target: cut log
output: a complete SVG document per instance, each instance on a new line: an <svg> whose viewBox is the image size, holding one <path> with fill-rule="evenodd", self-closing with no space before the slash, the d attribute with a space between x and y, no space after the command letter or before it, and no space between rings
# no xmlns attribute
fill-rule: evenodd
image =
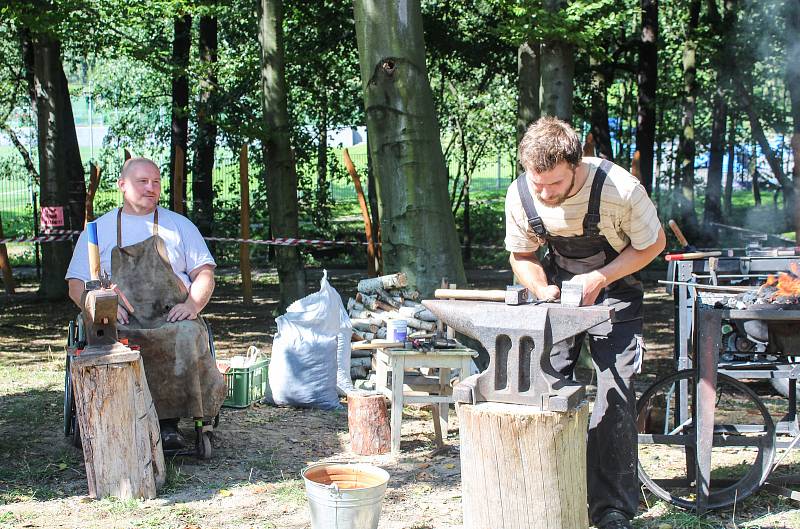
<svg viewBox="0 0 800 529"><path fill-rule="evenodd" d="M367 332L376 333L381 325L382 325L382 321L372 318L352 318L350 319L353 329Z"/></svg>
<svg viewBox="0 0 800 529"><path fill-rule="evenodd" d="M124 499L133 498L155 498L157 491L164 483L166 476L158 419L146 379L140 353L116 343L109 353L78 356L71 361L71 370L77 415L84 455L89 495L95 498L110 496Z"/></svg>
<svg viewBox="0 0 800 529"><path fill-rule="evenodd" d="M347 395L349 433L352 452L359 455L375 455L387 453L391 448L391 433L386 404L384 396L377 394L361 394L354 392Z"/></svg>
<svg viewBox="0 0 800 529"><path fill-rule="evenodd" d="M347 310L350 311L357 311L364 310L365 307L354 299L349 297L347 305Z"/></svg>
<svg viewBox="0 0 800 529"><path fill-rule="evenodd" d="M358 292L369 294L373 294L379 289L396 289L406 287L408 283L406 274L401 272L400 273L392 274L374 278L364 279L359 282L357 288Z"/></svg>
<svg viewBox="0 0 800 529"><path fill-rule="evenodd" d="M387 304L396 309L402 306L402 299L398 302L394 297L385 290L381 288L375 290L375 293L379 301L381 301Z"/></svg>
<svg viewBox="0 0 800 529"><path fill-rule="evenodd" d="M575 410L564 413L542 411L536 407L497 403L461 404L457 406L461 445L460 456L464 529L585 529L589 527L586 484L586 432L589 406L584 402ZM498 516L498 508L502 504L502 516Z"/></svg>
<svg viewBox="0 0 800 529"><path fill-rule="evenodd" d="M402 297L408 300L417 301L422 297L418 290L404 289L401 292Z"/></svg>

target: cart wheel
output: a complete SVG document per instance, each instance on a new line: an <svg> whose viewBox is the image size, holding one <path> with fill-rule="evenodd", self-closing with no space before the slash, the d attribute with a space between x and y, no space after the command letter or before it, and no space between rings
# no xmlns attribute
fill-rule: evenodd
<svg viewBox="0 0 800 529"><path fill-rule="evenodd" d="M688 368L658 380L644 392L637 405L637 425L639 444L638 475L643 484L659 498L687 509L695 509L697 480L695 474L696 448L694 421L695 389L695 371ZM730 506L755 492L767 478L775 455L775 425L767 409L756 393L745 384L727 375L719 374L714 415L714 435L711 459L711 478L707 508L714 509Z"/></svg>
<svg viewBox="0 0 800 529"><path fill-rule="evenodd" d="M70 356L67 354L65 362L64 391L63 414L63 418L64 436L68 436L73 432L74 406L74 398L72 388L70 370Z"/></svg>
<svg viewBox="0 0 800 529"><path fill-rule="evenodd" d="M205 460L209 460L212 456L211 432L204 432L200 431L202 432L198 432L197 445L196 450L198 459Z"/></svg>

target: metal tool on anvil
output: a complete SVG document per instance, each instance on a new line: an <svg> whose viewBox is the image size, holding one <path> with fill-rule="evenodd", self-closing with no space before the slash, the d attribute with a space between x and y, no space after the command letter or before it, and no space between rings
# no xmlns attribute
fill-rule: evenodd
<svg viewBox="0 0 800 529"><path fill-rule="evenodd" d="M564 412L575 407L583 400L585 393L582 385L566 378L554 369L550 361L550 353L553 345L569 339L597 325L614 319L614 308L604 306L570 307L555 303L513 305L497 302L436 299L422 302L438 319L454 329L481 342L489 353L490 361L487 370L477 375L470 376L454 387L455 402L470 403L489 401L537 406L544 410Z"/></svg>

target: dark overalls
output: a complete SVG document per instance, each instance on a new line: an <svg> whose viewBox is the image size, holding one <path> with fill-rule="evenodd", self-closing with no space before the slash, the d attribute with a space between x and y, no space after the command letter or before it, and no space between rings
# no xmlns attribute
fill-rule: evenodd
<svg viewBox="0 0 800 529"><path fill-rule="evenodd" d="M638 510L637 435L635 423L635 396L631 379L639 368L644 347L641 339L643 294L642 283L635 276L627 276L602 290L595 303L615 307L616 321L599 325L569 341L554 345L551 354L552 366L566 376L572 377L585 336L589 336L591 354L597 375L597 394L588 432L587 461L589 516L595 524L611 511L617 511L632 520ZM517 179L519 194L530 226L540 241L547 244L548 254L543 263L549 281L561 287L562 282L576 275L600 269L619 255L599 231L601 193L611 162L604 160L596 171L581 236L564 237L549 234L537 212L524 174Z"/></svg>

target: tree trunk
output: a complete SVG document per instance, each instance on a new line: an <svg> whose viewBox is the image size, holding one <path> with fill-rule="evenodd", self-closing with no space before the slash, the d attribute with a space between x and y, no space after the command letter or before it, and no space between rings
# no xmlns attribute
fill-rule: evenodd
<svg viewBox="0 0 800 529"><path fill-rule="evenodd" d="M730 127L728 135L728 149L727 172L725 184L724 199L724 211L726 216L730 216L732 213L732 199L734 176L734 164L736 133L736 123L734 114L730 111Z"/></svg>
<svg viewBox="0 0 800 529"><path fill-rule="evenodd" d="M64 224L61 229L82 230L84 221L85 205L85 177L81 161L68 87L61 60L59 41L43 35L33 36L34 64L34 84L36 88L36 110L38 123L38 139L40 186L40 204L42 208L50 207L63 208ZM67 286L64 278L72 253L72 246L69 241L46 244L42 246L42 277L39 293L47 299L64 299L67 294Z"/></svg>
<svg viewBox="0 0 800 529"><path fill-rule="evenodd" d="M573 84L574 78L574 46L562 40L548 39L541 44L541 100L540 105L542 115L555 116L569 123L572 119ZM549 0L545 3L556 5L555 9L559 9L562 4L559 0Z"/></svg>
<svg viewBox="0 0 800 529"><path fill-rule="evenodd" d="M657 64L658 52L657 46L658 28L658 0L640 0L642 14L641 19L642 29L639 47L637 80L638 92L637 124L636 135L636 148L639 153L639 163L640 179L648 193L652 195L652 190L654 170L654 149L656 129L656 101L658 70Z"/></svg>
<svg viewBox="0 0 800 529"><path fill-rule="evenodd" d="M205 236L211 236L214 219L213 203L214 199L213 174L216 142L217 138L216 109L216 91L218 87L216 72L217 52L217 18L204 16L200 18L198 41L200 66L202 73L197 111L197 130L195 142L194 163L192 178L193 206L193 218L201 234Z"/></svg>
<svg viewBox="0 0 800 529"><path fill-rule="evenodd" d="M382 394L369 394L363 395L354 392L347 395L348 425L352 453L360 455L376 455L388 453L391 448L391 433L385 398Z"/></svg>
<svg viewBox="0 0 800 529"><path fill-rule="evenodd" d="M486 402L475 405L462 404L457 406L461 444L461 473L464 529L516 529L520 528L583 529L589 527L586 482L586 431L588 419L588 406L585 402L575 410L565 413L542 411L532 406Z"/></svg>
<svg viewBox="0 0 800 529"><path fill-rule="evenodd" d="M316 224L320 227L327 228L329 224L328 197L328 150L327 141L328 119L328 99L324 89L320 93L320 115L317 127L318 142L317 143L317 185L315 205L317 213L316 216Z"/></svg>
<svg viewBox="0 0 800 529"><path fill-rule="evenodd" d="M710 229L709 223L721 221L722 215L721 199L722 191L722 178L727 118L727 105L722 91L719 87L714 95L712 114L712 125L709 162L704 209L704 218L705 232L711 234L716 230Z"/></svg>
<svg viewBox="0 0 800 529"><path fill-rule="evenodd" d="M186 191L185 186L186 179L184 175L180 182L176 182L175 168L177 155L181 156L180 164L184 171L187 166L186 157L188 150L188 116L189 90L187 73L191 43L191 16L187 14L174 19L174 32L172 52L172 88L170 152L169 205L174 205L178 199L185 210ZM177 151L177 147L181 148L180 154Z"/></svg>
<svg viewBox="0 0 800 529"><path fill-rule="evenodd" d="M297 177L294 157L290 145L291 130L287 106L287 92L285 74L283 32L283 11L282 0L259 0L259 40L261 47L261 84L264 114L265 185L268 190L268 206L273 237L297 238L299 234L297 192ZM305 273L299 249L295 246L279 246L274 249L280 285L280 304L281 310L305 295Z"/></svg>
<svg viewBox="0 0 800 529"><path fill-rule="evenodd" d="M700 0L692 0L690 4L690 14L686 40L684 44L683 55L683 67L684 93L682 126L678 149L679 171L678 180L680 184L677 200L679 212L680 225L691 239L698 236L696 215L694 209L695 196L694 191L694 166L696 151L694 122L698 85L696 77L696 54L697 50L696 33L699 18L700 6Z"/></svg>
<svg viewBox="0 0 800 529"><path fill-rule="evenodd" d="M519 144L528 127L540 117L539 95L540 89L540 46L538 42L532 43L527 41L518 47L518 81L517 132L517 145ZM518 167L520 173L522 168Z"/></svg>
<svg viewBox="0 0 800 529"><path fill-rule="evenodd" d="M789 195L785 194L784 199L787 207L793 213L795 240L800 242L800 200L796 200L800 195L800 0L787 0L786 4L787 10L787 30L785 34L787 38L786 83L790 93L791 111L793 122L791 144L793 155L793 166L792 175L794 190L793 196L795 200L789 201Z"/></svg>
<svg viewBox="0 0 800 529"><path fill-rule="evenodd" d="M590 61L592 69L591 114L591 133L594 141L596 156L609 160L613 160L613 155L610 134L607 97L607 93L610 80L609 69L598 60L591 56Z"/></svg>
<svg viewBox="0 0 800 529"><path fill-rule="evenodd" d="M448 187L448 173L441 147L439 130L426 68L422 21L419 0L399 1L355 0L355 18L370 149L380 199L381 235L384 270L391 272L403 271L408 274L410 284L426 296L432 294L443 276L461 284L466 281L453 214L449 206Z"/></svg>
<svg viewBox="0 0 800 529"><path fill-rule="evenodd" d="M759 177L759 173L757 167L754 167L751 175L752 187L752 191L755 205L760 206L762 202L761 199L760 186Z"/></svg>

